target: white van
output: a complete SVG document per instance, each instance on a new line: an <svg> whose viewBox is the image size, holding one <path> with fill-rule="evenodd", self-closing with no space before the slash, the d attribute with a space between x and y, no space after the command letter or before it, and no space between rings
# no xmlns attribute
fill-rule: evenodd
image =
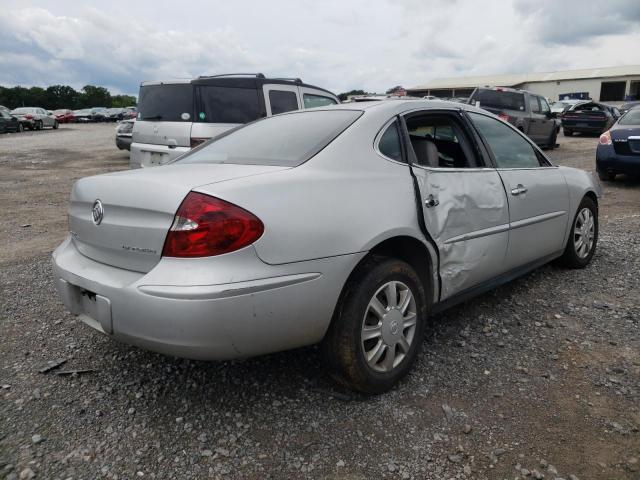
<svg viewBox="0 0 640 480"><path fill-rule="evenodd" d="M229 74L203 77L192 80L180 80L143 82L140 87L137 120L134 125L131 148L130 161L131 168L138 168L162 165L190 150L201 143L234 127L265 117L289 111L330 105L339 103L338 98L330 91L304 83L299 79L267 78L262 74Z"/></svg>

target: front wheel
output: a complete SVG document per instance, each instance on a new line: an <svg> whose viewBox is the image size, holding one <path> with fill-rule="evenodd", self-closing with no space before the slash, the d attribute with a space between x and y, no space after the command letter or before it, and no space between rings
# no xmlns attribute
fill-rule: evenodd
<svg viewBox="0 0 640 480"><path fill-rule="evenodd" d="M22 124L23 123L18 123L17 132L19 133L23 132L24 128Z"/></svg>
<svg viewBox="0 0 640 480"><path fill-rule="evenodd" d="M570 129L563 128L563 135L567 137L569 137L573 135L573 131L569 130Z"/></svg>
<svg viewBox="0 0 640 480"><path fill-rule="evenodd" d="M53 125L53 129L57 129L59 128L59 124L58 121L55 121Z"/></svg>
<svg viewBox="0 0 640 480"><path fill-rule="evenodd" d="M555 148L557 140L557 130L554 125L553 131L551 133L547 146L548 149L552 149Z"/></svg>
<svg viewBox="0 0 640 480"><path fill-rule="evenodd" d="M596 203L590 197L584 197L579 206L572 225L570 235L564 252L560 259L560 263L569 268L584 268L589 264L595 252L598 236L598 211Z"/></svg>
<svg viewBox="0 0 640 480"><path fill-rule="evenodd" d="M35 130L41 130L43 129L43 125L41 121L37 121L35 125Z"/></svg>
<svg viewBox="0 0 640 480"><path fill-rule="evenodd" d="M372 257L365 260L356 270L345 287L340 299L331 325L322 345L323 355L334 379L349 388L367 394L381 393L390 389L409 372L420 350L426 321L427 301L425 287L412 267L403 261L382 257Z"/></svg>

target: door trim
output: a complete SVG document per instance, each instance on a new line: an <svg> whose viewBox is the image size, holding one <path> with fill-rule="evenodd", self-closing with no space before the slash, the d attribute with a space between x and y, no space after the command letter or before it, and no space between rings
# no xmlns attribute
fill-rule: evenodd
<svg viewBox="0 0 640 480"><path fill-rule="evenodd" d="M511 229L516 229L535 224L540 223L555 218L560 217L568 213L566 211L559 211L555 212L552 212L516 221L511 223Z"/></svg>
<svg viewBox="0 0 640 480"><path fill-rule="evenodd" d="M443 242L445 244L449 244L483 237L508 231L510 227L509 224L503 224L484 229L478 230L464 234L453 237Z"/></svg>

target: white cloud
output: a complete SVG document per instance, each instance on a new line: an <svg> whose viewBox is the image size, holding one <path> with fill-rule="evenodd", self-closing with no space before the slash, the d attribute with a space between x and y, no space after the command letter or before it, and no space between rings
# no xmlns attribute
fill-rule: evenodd
<svg viewBox="0 0 640 480"><path fill-rule="evenodd" d="M522 0L501 1L389 0L371 2L364 0L327 0L323 3L309 0L239 0L222 3L197 0L172 6L150 1L133 2L89 0L80 6L71 0L33 0L27 8L21 0L4 0L0 15L0 84L45 85L64 83L79 88L88 83L110 86L121 92L135 93L141 80L182 77L229 72L260 71L268 75L294 76L338 92L358 87L377 92L398 84L412 86L436 77L549 70L640 63L640 3L636 0L612 0L606 5L582 1Z"/></svg>

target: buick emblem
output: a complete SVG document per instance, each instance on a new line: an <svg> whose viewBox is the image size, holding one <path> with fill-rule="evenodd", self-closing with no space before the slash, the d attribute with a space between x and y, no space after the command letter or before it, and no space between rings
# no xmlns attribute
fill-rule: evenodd
<svg viewBox="0 0 640 480"><path fill-rule="evenodd" d="M96 199L96 200L93 205L91 213L92 213L92 218L94 225L98 225L102 222L104 214L104 211L102 203L99 199Z"/></svg>

